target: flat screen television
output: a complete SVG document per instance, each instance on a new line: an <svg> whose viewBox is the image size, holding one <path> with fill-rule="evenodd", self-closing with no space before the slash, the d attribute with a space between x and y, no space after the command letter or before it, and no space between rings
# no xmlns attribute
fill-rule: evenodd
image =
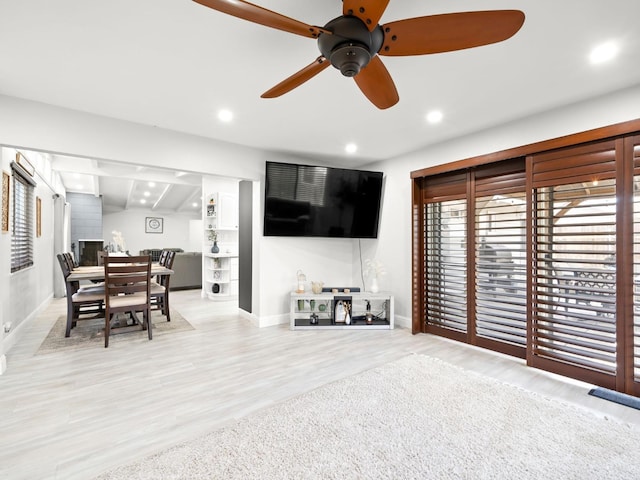
<svg viewBox="0 0 640 480"><path fill-rule="evenodd" d="M266 162L266 169L264 219L264 236L338 237L339 238L377 238L382 193L383 173L378 172L276 162Z"/></svg>

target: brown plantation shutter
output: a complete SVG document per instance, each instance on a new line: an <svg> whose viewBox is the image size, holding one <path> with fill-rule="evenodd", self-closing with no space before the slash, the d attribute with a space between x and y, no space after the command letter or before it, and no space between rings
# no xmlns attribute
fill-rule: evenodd
<svg viewBox="0 0 640 480"><path fill-rule="evenodd" d="M530 361L532 365L602 385L614 387L617 361L616 340L616 191L616 145L614 141L606 141L532 156L531 161L533 196L533 310Z"/></svg>
<svg viewBox="0 0 640 480"><path fill-rule="evenodd" d="M525 163L523 159L504 162L495 166L479 169L475 174L475 312L473 319L475 323L476 344L499 351L524 358L526 345L526 215L527 211Z"/></svg>
<svg viewBox="0 0 640 480"><path fill-rule="evenodd" d="M632 330L629 334L632 338L632 356L633 360L632 365L628 368L631 372L631 379L632 387L628 390L635 395L640 396L640 136L635 136L630 142L633 162L633 266L631 296L632 294Z"/></svg>
<svg viewBox="0 0 640 480"><path fill-rule="evenodd" d="M424 271L424 301L426 332L434 329L454 338L465 338L467 329L467 281L466 228L467 218L466 195L467 174L463 171L450 174L436 176L425 179L423 183L424 225L423 239L425 244Z"/></svg>

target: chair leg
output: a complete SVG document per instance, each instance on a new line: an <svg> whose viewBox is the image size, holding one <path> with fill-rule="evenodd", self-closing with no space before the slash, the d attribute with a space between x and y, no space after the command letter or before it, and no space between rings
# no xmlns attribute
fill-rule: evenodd
<svg viewBox="0 0 640 480"><path fill-rule="evenodd" d="M148 338L150 340L152 340L152 330L151 313L149 309L144 310L144 315L146 326L147 324Z"/></svg>
<svg viewBox="0 0 640 480"><path fill-rule="evenodd" d="M110 328L110 315L105 315L105 329L104 333L105 337L105 348L108 348L109 344Z"/></svg>
<svg viewBox="0 0 640 480"><path fill-rule="evenodd" d="M171 320L170 317L169 302L168 289L165 293L163 300L163 312L166 317L168 322L172 321Z"/></svg>
<svg viewBox="0 0 640 480"><path fill-rule="evenodd" d="M67 297L67 319L66 326L65 337L70 337L71 328L74 321L74 307L71 298Z"/></svg>

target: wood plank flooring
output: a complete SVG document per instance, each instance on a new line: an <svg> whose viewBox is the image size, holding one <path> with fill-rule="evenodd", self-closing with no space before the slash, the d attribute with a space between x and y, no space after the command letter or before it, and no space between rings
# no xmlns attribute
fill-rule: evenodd
<svg viewBox="0 0 640 480"><path fill-rule="evenodd" d="M194 326L194 330L102 348L34 355L40 344L57 318L65 313L65 299L54 300L47 310L29 326L25 336L7 355L9 368L0 378L0 478L9 480L28 479L89 479L114 467L202 435L238 418L336 380L414 353L426 354L563 401L584 406L600 414L640 425L640 411L586 395L591 386L526 367L522 361L429 335L413 335L406 329L387 331L290 331L286 325L258 329L238 315L236 305L200 299L200 290L172 292L172 306Z"/></svg>

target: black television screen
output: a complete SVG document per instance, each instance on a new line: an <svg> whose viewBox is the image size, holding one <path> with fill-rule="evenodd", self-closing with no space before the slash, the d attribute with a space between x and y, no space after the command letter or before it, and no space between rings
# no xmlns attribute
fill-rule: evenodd
<svg viewBox="0 0 640 480"><path fill-rule="evenodd" d="M382 191L383 173L378 172L275 162L266 162L265 202L264 211L264 236L301 236L355 238L377 238Z"/></svg>

